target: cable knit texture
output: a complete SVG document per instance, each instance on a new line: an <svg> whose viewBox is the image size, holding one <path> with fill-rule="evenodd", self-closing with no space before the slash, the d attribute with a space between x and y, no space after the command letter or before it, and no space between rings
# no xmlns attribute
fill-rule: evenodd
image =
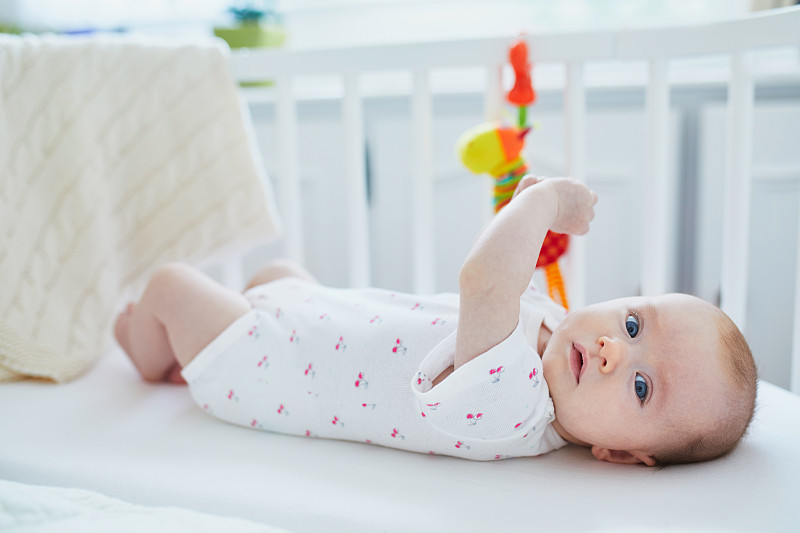
<svg viewBox="0 0 800 533"><path fill-rule="evenodd" d="M214 254L245 249L274 235L278 229L272 199L229 68L226 47L214 41L188 45L127 37L73 38L0 36L0 294L0 382L34 376L64 382L82 374L97 360L111 339L111 326L122 301L137 296L152 268L169 260L199 261Z"/></svg>

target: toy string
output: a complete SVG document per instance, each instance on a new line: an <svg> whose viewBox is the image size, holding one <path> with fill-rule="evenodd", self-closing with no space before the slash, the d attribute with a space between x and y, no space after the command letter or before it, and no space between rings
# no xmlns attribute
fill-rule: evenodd
<svg viewBox="0 0 800 533"><path fill-rule="evenodd" d="M523 130L527 124L527 106L521 105L518 108L518 127Z"/></svg>

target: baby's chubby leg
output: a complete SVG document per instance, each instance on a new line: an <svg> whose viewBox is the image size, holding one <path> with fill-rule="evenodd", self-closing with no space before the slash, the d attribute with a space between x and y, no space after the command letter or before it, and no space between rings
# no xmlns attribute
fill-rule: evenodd
<svg viewBox="0 0 800 533"><path fill-rule="evenodd" d="M161 381L182 382L179 373L181 368L189 364L199 352L232 323L252 308L242 295L224 287L194 268L178 263L172 263L161 267L154 272L139 303L130 305L118 318L115 328L116 338L146 381Z"/></svg>
<svg viewBox="0 0 800 533"><path fill-rule="evenodd" d="M290 260L284 259L277 259L270 262L257 271L246 287L245 291L250 289L256 286L265 284L278 279L289 277L300 279L314 283L318 283L317 279L302 266Z"/></svg>

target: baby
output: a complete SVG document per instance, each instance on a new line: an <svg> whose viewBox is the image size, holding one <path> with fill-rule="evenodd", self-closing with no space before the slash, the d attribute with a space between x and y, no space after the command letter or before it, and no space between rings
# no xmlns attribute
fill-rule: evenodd
<svg viewBox="0 0 800 533"><path fill-rule="evenodd" d="M589 447L597 459L619 463L643 463L651 466L712 459L729 453L742 438L753 415L756 392L756 370L750 350L738 329L721 310L695 297L680 294L619 299L586 307L568 314L529 284L546 230L584 235L594 215L595 194L577 180L558 178L542 180L528 176L521 181L512 200L481 233L461 269L459 295L416 296L374 289L333 289L320 286L303 268L285 261L272 263L257 274L243 295L224 288L194 269L175 263L156 270L138 304L130 304L116 321L115 336L146 381L186 382L196 402L214 416L239 425L289 434L360 441L409 450L481 460L538 455L571 443Z"/></svg>

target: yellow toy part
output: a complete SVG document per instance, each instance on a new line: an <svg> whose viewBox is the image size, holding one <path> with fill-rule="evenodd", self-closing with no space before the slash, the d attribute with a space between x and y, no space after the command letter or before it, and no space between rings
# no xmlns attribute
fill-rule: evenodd
<svg viewBox="0 0 800 533"><path fill-rule="evenodd" d="M486 123L466 131L460 138L457 145L457 149L461 160L469 170L477 174L487 173L495 177L502 176L523 163L520 155L524 144L524 139L531 128L503 127L493 123Z"/></svg>

